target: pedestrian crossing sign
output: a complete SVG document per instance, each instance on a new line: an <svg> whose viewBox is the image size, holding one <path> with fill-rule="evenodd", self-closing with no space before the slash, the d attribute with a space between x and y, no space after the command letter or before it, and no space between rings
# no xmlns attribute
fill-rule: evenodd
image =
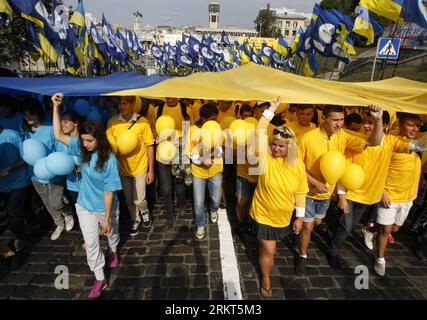
<svg viewBox="0 0 427 320"><path fill-rule="evenodd" d="M399 55L400 45L401 39L399 38L379 38L377 49L377 56L375 56L379 59L397 59Z"/></svg>

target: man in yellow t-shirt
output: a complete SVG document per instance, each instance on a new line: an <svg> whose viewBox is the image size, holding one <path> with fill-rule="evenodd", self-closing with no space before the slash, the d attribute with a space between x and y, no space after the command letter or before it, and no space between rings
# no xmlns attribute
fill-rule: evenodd
<svg viewBox="0 0 427 320"><path fill-rule="evenodd" d="M126 204L132 219L132 223L131 236L138 235L141 219L145 228L149 228L152 222L149 212L146 197L146 185L151 184L154 180L154 150L153 146L154 142L153 135L147 119L133 112L135 101L134 95L129 97L121 97L119 105L120 114L114 116L109 120L106 133L113 150L115 151L119 164L120 173ZM138 143L134 150L127 154L121 154L117 145L117 139L121 133L126 130L130 130L136 134L138 138Z"/></svg>
<svg viewBox="0 0 427 320"><path fill-rule="evenodd" d="M382 109L375 106L370 106L371 113L378 119L375 123L374 129L375 131L368 142L363 136L342 129L344 122L344 109L340 106L328 105L324 107L322 115L323 121L322 127L313 130L307 133L303 136L298 149L298 158L305 163L309 187L309 191L306 202L306 209L302 231L300 235L300 240L299 247L300 255L297 262L296 269L296 274L305 274L305 269L307 258L307 251L309 244L313 227L321 224L322 220L325 216L330 204L330 197L336 185L327 184L320 170L320 160L323 155L329 151L338 151L343 154L347 149L356 152L361 152L368 144L373 145L379 145L383 136L381 120L382 114Z"/></svg>
<svg viewBox="0 0 427 320"><path fill-rule="evenodd" d="M222 119L228 116L232 116L235 117L237 116L235 106L233 109L233 101L218 101L218 109L219 113L218 114L217 121L220 123Z"/></svg>
<svg viewBox="0 0 427 320"><path fill-rule="evenodd" d="M385 275L385 253L388 242L388 235L392 232L397 232L404 222L412 206L413 200L417 198L418 189L421 173L421 157L414 152L408 154L394 152L391 158L381 203L378 209L377 223L380 224L380 231L378 234L378 255L374 267L375 272L381 276ZM414 114L403 113L399 115L399 136L411 140L416 138L420 127L421 122L419 116Z"/></svg>
<svg viewBox="0 0 427 320"><path fill-rule="evenodd" d="M390 161L393 152L407 153L409 149L409 143L391 135L384 135L381 145L369 147L358 153L352 152L349 156L351 162L359 165L363 168L365 180L359 190L347 191L342 187L338 187L339 207L342 212L331 236L331 241L329 249L329 259L333 268L340 268L341 263L339 255L339 251L347 237L358 224L362 217L377 211L377 204L380 200L382 195ZM366 138L369 139L374 132L375 119L366 113L363 113L363 125ZM383 127L389 120L388 112L384 112L382 118ZM363 229L363 233L369 232ZM365 241L368 247L370 245Z"/></svg>
<svg viewBox="0 0 427 320"><path fill-rule="evenodd" d="M210 200L209 205L210 219L212 223L216 223L218 219L218 211L221 201L222 191L223 152L220 140L219 145L215 146L211 149L206 149L202 143L197 143L190 141L188 152L192 161L191 170L193 178L193 187L194 209L197 229L196 234L196 239L201 240L204 238L206 221L205 214L205 198L206 186L208 189ZM199 128L206 122L211 120L216 121L218 116L218 110L216 104L212 103L206 103L200 109L200 119L196 124ZM190 137L192 137L192 133L190 128Z"/></svg>
<svg viewBox="0 0 427 320"><path fill-rule="evenodd" d="M157 157L157 164L160 189L166 213L167 222L163 231L170 231L174 226L176 218L175 217L185 212L186 190L184 179L176 177L172 174L172 165L160 162ZM164 105L160 105L157 110L156 119L163 115L169 115L175 120L175 129L182 131L185 126L185 121L191 121L188 108L184 101L180 101L175 98L166 98L166 101ZM174 207L174 192L177 197L177 211ZM156 132L156 137L159 135Z"/></svg>
<svg viewBox="0 0 427 320"><path fill-rule="evenodd" d="M313 118L315 111L313 105L300 105L296 107L296 121L287 122L285 127L292 129L296 135L297 141L301 141L302 136L308 132L315 129L316 125L311 122Z"/></svg>

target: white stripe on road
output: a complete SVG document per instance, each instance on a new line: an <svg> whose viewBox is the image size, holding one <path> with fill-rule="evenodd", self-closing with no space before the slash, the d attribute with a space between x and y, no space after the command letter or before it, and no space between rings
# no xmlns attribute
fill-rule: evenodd
<svg viewBox="0 0 427 320"><path fill-rule="evenodd" d="M242 300L242 295L240 283L240 275L237 263L237 260L235 252L234 243L231 231L231 227L228 219L226 209L219 209L218 214L218 228L220 247L220 254L223 280L224 300Z"/></svg>

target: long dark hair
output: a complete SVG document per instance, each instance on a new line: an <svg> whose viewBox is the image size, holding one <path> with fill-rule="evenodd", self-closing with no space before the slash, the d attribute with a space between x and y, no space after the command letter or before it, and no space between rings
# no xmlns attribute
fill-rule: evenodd
<svg viewBox="0 0 427 320"><path fill-rule="evenodd" d="M80 136L84 134L88 134L92 136L96 139L98 144L96 148L98 159L96 165L96 170L101 171L108 160L110 156L111 150L105 131L101 124L97 122L93 121L87 121L79 127ZM92 153L85 149L82 142L80 146L82 157L83 162L90 163Z"/></svg>
<svg viewBox="0 0 427 320"><path fill-rule="evenodd" d="M25 103L23 110L23 114L27 113L33 116L36 116L39 123L43 124L45 118L45 114L43 110L43 108L41 104L38 100L31 98L27 98L24 103ZM26 120L24 120L23 123L23 130L33 133L35 132L32 129L32 125L28 124Z"/></svg>

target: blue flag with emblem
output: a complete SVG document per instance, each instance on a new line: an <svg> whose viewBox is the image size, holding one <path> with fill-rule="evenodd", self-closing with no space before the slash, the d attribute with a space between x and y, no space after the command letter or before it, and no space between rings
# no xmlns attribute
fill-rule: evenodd
<svg viewBox="0 0 427 320"><path fill-rule="evenodd" d="M404 20L408 22L412 22L417 24L422 27L427 29L427 0L407 0L403 2L401 15Z"/></svg>

